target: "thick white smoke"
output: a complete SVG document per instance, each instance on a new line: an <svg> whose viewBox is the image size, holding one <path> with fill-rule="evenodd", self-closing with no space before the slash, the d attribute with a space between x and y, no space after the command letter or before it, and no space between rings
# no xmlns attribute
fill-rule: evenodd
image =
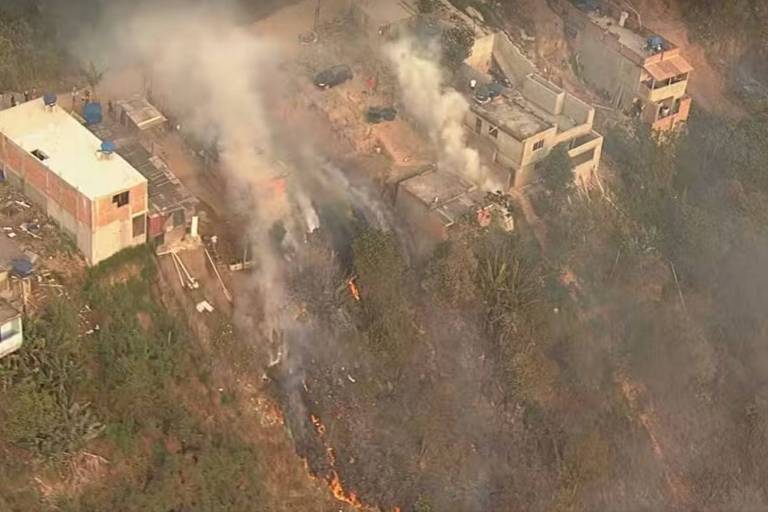
<svg viewBox="0 0 768 512"><path fill-rule="evenodd" d="M278 177L285 172L273 158L274 142L261 93L279 54L279 49L218 13L193 9L180 15L177 10L167 17L154 12L135 18L123 43L133 47L141 61L152 63L152 90L163 104L182 116L180 121L186 129L202 134L212 127L217 134L222 178L226 183L233 210L246 214L250 221L247 227L254 257L254 287L258 290L263 310L263 332L269 335L280 328L288 300L283 271L285 263L269 232L276 223L282 221L287 229L316 229L318 220L309 200L298 188L299 181L288 177L290 187L282 186ZM286 241L296 240L294 231L286 234Z"/></svg>
<svg viewBox="0 0 768 512"><path fill-rule="evenodd" d="M394 67L400 87L400 94L407 110L418 122L428 130L430 136L439 148L439 163L442 169L464 176L472 182L491 190L496 189L490 181L488 170L481 165L478 151L468 146L464 120L469 111L469 104L463 95L454 89L443 86L445 76L439 64L439 51L425 48L410 38L404 38L387 45L384 50L386 56Z"/></svg>

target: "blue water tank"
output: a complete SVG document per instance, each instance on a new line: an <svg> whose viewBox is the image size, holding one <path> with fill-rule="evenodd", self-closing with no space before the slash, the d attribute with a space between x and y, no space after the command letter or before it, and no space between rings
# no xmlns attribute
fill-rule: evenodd
<svg viewBox="0 0 768 512"><path fill-rule="evenodd" d="M93 102L85 104L83 111L83 116L85 120L88 125L93 125L101 123L103 119L103 115L102 108L101 104L97 102Z"/></svg>
<svg viewBox="0 0 768 512"><path fill-rule="evenodd" d="M22 278L27 277L31 275L33 271L33 264L28 259L24 258L19 258L17 259L13 259L11 263L12 267L12 273L17 276Z"/></svg>
<svg viewBox="0 0 768 512"><path fill-rule="evenodd" d="M45 106L50 107L54 107L57 103L57 96L54 94L47 94L43 96Z"/></svg>
<svg viewBox="0 0 768 512"><path fill-rule="evenodd" d="M112 141L110 140L106 140L101 143L101 147L100 151L105 154L109 155L114 153L115 152L117 148L116 144Z"/></svg>

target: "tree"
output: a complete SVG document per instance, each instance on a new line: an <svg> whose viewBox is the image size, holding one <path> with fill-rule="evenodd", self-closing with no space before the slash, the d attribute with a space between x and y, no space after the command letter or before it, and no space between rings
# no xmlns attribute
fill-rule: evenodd
<svg viewBox="0 0 768 512"><path fill-rule="evenodd" d="M103 79L105 72L105 70L97 68L93 61L89 61L87 68L83 70L84 76L90 88L91 92L95 95L96 87L100 84Z"/></svg>
<svg viewBox="0 0 768 512"><path fill-rule="evenodd" d="M540 167L540 174L543 184L547 191L556 196L561 197L568 194L574 186L574 177L571 160L564 146L561 144L553 148L548 156L543 161Z"/></svg>
<svg viewBox="0 0 768 512"><path fill-rule="evenodd" d="M442 60L443 66L453 72L457 71L466 59L471 56L475 40L474 32L468 27L462 25L460 26L454 26L442 32L441 42L443 55Z"/></svg>

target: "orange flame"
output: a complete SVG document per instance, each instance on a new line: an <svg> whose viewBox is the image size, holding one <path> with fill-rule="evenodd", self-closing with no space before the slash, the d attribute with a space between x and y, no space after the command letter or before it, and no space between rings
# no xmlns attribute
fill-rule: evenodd
<svg viewBox="0 0 768 512"><path fill-rule="evenodd" d="M330 474L330 480L329 482L331 490L335 498L339 501L346 503L355 507L363 507L363 503L359 500L354 492L348 492L344 489L340 479L336 470L332 470Z"/></svg>
<svg viewBox="0 0 768 512"><path fill-rule="evenodd" d="M355 300L359 302L361 299L361 297L359 289L356 283L356 279L354 277L349 279L347 283L350 293Z"/></svg>
<svg viewBox="0 0 768 512"><path fill-rule="evenodd" d="M318 433L318 434L322 436L325 432L325 427L317 416L311 414L310 418Z"/></svg>
<svg viewBox="0 0 768 512"><path fill-rule="evenodd" d="M327 443L329 442L323 438L326 430L319 417L311 414L310 419L323 443L325 447L328 461L331 469L325 478L335 499L363 511L367 511L372 512L375 508L365 504L359 499L354 491L347 491L344 487L340 477L336 469L336 456L334 448ZM307 471L313 478L315 478L309 466L308 460L304 459L304 464ZM401 512L400 507L395 507L392 512Z"/></svg>

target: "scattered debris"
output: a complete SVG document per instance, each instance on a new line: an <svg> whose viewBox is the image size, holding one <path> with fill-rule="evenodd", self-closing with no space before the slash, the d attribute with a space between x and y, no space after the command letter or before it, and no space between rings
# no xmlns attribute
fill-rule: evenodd
<svg viewBox="0 0 768 512"><path fill-rule="evenodd" d="M214 308L207 300L203 300L196 305L196 308L199 313L203 313L206 312L210 313L214 312Z"/></svg>

